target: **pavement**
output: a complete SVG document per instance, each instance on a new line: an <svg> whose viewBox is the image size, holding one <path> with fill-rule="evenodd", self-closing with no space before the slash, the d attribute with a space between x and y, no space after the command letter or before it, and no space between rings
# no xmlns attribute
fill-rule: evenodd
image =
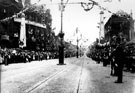
<svg viewBox="0 0 135 93"><path fill-rule="evenodd" d="M96 64L96 70L94 70L90 71L94 74L92 75L96 77L94 79L95 85L96 83L98 87L101 87L99 88L98 88L100 92L96 92L99 93L135 93L135 73L125 72L123 72L123 83L116 83L114 82L118 79L117 78L116 76L110 76L111 68L109 64L107 67L103 67L103 65L101 62L100 64Z"/></svg>
<svg viewBox="0 0 135 93"><path fill-rule="evenodd" d="M81 57L83 58L66 58L65 60L65 64L67 65L60 66L56 65L58 64L58 59L47 60L41 61L43 62L36 61L29 63L11 64L7 66L1 65L1 93L28 93L29 89L39 84L40 83L42 83L43 79L46 78L55 76L55 73L59 72L60 73L64 72L63 74L59 76L59 78L50 79L50 81L54 81L52 82L47 82L48 85L45 84L43 87L46 86L46 88L51 89L51 88L55 89L50 92L47 92L47 89L44 89L41 91L32 92L30 93L135 93L135 73L125 72L123 74L123 83L117 84L119 83L114 83L117 78L118 77L110 76L110 66L108 65L107 67L103 67L102 63L98 64L96 64L96 62L91 59L86 57ZM84 62L84 66L85 68L83 69L79 68L82 66L80 62ZM63 92L60 90L65 90L65 89L67 90ZM69 68L69 70L64 70L67 68ZM62 89L56 89L54 88L59 88L58 87ZM77 62L76 64L73 62ZM81 80L80 81L80 82L77 81ZM75 89L79 88L78 89L78 90ZM81 72L82 69L82 74ZM38 88L41 89L43 88ZM73 90L75 91L70 91ZM72 70L72 74L71 72ZM79 87L78 85L79 83Z"/></svg>

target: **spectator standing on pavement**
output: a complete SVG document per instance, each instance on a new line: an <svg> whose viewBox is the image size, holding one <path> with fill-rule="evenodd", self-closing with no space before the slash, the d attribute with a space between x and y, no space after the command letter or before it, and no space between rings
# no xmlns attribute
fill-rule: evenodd
<svg viewBox="0 0 135 93"><path fill-rule="evenodd" d="M125 55L124 50L122 46L123 45L118 45L118 46L114 52L115 61L117 65L117 77L118 77L116 82L114 83L122 83L123 81L123 68L125 61L124 63L125 58Z"/></svg>

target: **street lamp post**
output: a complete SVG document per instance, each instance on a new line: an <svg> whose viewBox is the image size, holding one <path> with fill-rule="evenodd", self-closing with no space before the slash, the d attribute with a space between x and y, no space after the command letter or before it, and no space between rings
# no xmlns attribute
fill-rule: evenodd
<svg viewBox="0 0 135 93"><path fill-rule="evenodd" d="M61 0L61 30L59 34L60 39L59 52L59 65L64 65L64 45L63 42L64 44L64 39L63 26L63 10L64 12L63 0Z"/></svg>

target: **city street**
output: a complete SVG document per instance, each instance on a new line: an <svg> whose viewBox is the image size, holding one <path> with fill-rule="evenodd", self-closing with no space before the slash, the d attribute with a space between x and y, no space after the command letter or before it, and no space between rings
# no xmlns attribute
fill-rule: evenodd
<svg viewBox="0 0 135 93"><path fill-rule="evenodd" d="M41 61L34 61L30 63L8 64L10 65L7 66L1 65L1 93L135 93L135 74L127 72L124 72L124 74L123 83L121 84L114 83L114 81L118 78L110 76L110 66L104 67L103 68L102 63L100 64L96 64L96 62L84 56L83 57L76 59L78 58L66 58L65 60L65 64L67 65L58 65L58 59L47 60Z"/></svg>
<svg viewBox="0 0 135 93"><path fill-rule="evenodd" d="M134 9L135 0L127 1L129 0L0 0L0 68L0 93L135 93L135 14L135 7Z"/></svg>

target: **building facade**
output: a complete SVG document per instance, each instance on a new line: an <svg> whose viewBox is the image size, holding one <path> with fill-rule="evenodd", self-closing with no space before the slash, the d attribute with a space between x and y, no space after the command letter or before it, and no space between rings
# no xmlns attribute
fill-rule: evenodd
<svg viewBox="0 0 135 93"><path fill-rule="evenodd" d="M106 23L104 27L105 29L105 39L108 41L110 41L113 36L118 36L120 33L123 34L124 38L126 38L127 41L129 41L133 39L134 37L134 32L135 34L134 29L134 21L131 16L127 14L122 14L124 15L119 14L115 13L117 14L113 14Z"/></svg>
<svg viewBox="0 0 135 93"><path fill-rule="evenodd" d="M54 32L52 32L52 26L51 28L52 23L52 19L51 17L50 10L48 9L46 9L45 5L42 5L38 6L34 6L26 11L24 12L25 16L25 20L26 34L26 49L34 50L51 51L55 49L56 49L57 46L55 44L58 37L57 36L56 37ZM21 20L21 15L18 15L18 16L6 21L2 22L0 22L0 46L4 47L15 48L19 48L20 41L19 43L20 38ZM19 2L16 2L16 0L11 0L5 1L6 0L1 0L0 3L0 15L1 13L0 20L1 20L11 16L14 15L22 10L24 6L23 5L21 2L22 1L17 0ZM29 5L30 5L30 0L26 0L24 3L26 7ZM7 43L4 43L5 42Z"/></svg>

